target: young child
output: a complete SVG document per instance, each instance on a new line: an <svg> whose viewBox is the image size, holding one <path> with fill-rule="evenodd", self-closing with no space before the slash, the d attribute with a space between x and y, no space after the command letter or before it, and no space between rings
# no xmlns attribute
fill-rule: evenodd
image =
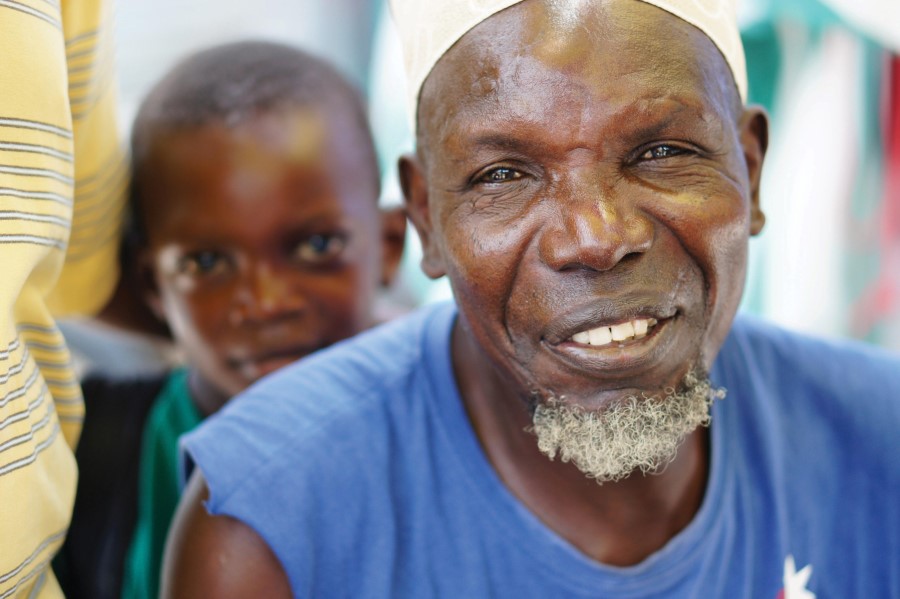
<svg viewBox="0 0 900 599"><path fill-rule="evenodd" d="M399 263L405 228L403 213L378 211L379 179L376 157L361 98L329 65L299 50L271 43L247 42L222 46L198 53L180 64L151 91L138 113L132 135L134 233L132 241L146 304L169 328L187 363L167 376L149 410L140 440L137 520L124 566L123 598L156 597L166 533L178 501L177 439L239 392L269 372L372 326L376 289L390 282ZM81 509L95 513L90 530L115 510L91 505ZM103 594L96 586L116 587L108 582L80 591L95 598ZM99 548L97 539L75 539L69 541ZM76 503L75 534L81 506ZM98 473L96 463L81 465Z"/></svg>

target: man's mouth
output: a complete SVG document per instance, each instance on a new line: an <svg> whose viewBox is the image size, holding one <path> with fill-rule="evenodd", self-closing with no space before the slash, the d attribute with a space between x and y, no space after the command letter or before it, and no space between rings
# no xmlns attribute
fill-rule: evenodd
<svg viewBox="0 0 900 599"><path fill-rule="evenodd" d="M657 318L638 318L616 324L600 326L575 333L567 340L583 345L599 347L621 344L646 337L658 323Z"/></svg>
<svg viewBox="0 0 900 599"><path fill-rule="evenodd" d="M553 355L561 359L570 366L593 377L627 377L639 376L645 378L658 368L666 369L671 358L681 352L680 346L685 342L683 327L678 326L680 311L671 307L655 307L651 308L637 308L629 314L616 315L599 313L587 314L580 312L567 322L562 319L557 322L557 331L549 331L542 341L543 346ZM581 322L570 322L577 317Z"/></svg>

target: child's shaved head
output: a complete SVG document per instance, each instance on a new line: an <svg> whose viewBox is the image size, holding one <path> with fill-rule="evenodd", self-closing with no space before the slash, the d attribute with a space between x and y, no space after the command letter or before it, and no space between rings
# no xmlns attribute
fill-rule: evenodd
<svg viewBox="0 0 900 599"><path fill-rule="evenodd" d="M159 137L173 131L198 128L215 122L232 128L260 114L295 107L322 107L353 137L358 163L364 165L373 190L371 196L377 200L380 184L377 156L367 117L365 103L360 93L326 61L297 48L278 43L261 41L242 41L218 46L195 53L178 64L154 86L141 105L132 128L131 145L132 155L131 218L126 234L129 254L146 242L142 214L144 209L143 188L149 174L145 169L147 157Z"/></svg>
<svg viewBox="0 0 900 599"><path fill-rule="evenodd" d="M237 124L249 116L288 105L317 105L338 103L337 110L346 110L347 116L358 121L360 133L366 137L374 157L365 106L361 95L328 63L300 49L272 42L252 41L227 44L193 54L179 64L155 86L142 104L133 127L132 148L135 160L139 162L150 138L156 130L197 126L220 120L229 126Z"/></svg>

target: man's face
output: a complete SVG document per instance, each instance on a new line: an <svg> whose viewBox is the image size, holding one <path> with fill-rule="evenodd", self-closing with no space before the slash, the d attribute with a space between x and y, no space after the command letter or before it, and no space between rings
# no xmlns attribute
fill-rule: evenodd
<svg viewBox="0 0 900 599"><path fill-rule="evenodd" d="M678 386L692 366L708 367L726 336L741 295L745 274L748 237L763 227L756 192L767 131L761 113L741 111L728 67L714 45L699 31L674 16L642 2L566 3L527 0L486 20L462 38L437 64L423 87L419 109L420 159L403 167L411 216L423 238L425 271L434 276L448 274L460 311L461 331L489 356L501 389L520 396L556 397L592 409L626 396L656 395Z"/></svg>
<svg viewBox="0 0 900 599"><path fill-rule="evenodd" d="M381 276L381 246L375 166L370 154L362 150L365 138L346 117L342 125L321 110L299 108L264 112L230 128L219 122L157 135L144 164L143 215L149 243L142 256L152 279L150 302L169 325L202 382L220 392L224 400L265 374L289 362L352 335L370 325L370 311Z"/></svg>

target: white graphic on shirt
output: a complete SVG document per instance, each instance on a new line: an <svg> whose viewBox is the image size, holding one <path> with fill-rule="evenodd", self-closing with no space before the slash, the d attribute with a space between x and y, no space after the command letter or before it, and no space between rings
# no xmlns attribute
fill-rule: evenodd
<svg viewBox="0 0 900 599"><path fill-rule="evenodd" d="M815 599L815 594L805 588L812 573L812 565L807 565L799 571L796 570L795 561L792 555L788 555L785 561L784 568L783 582L784 586L783 595L783 599Z"/></svg>

